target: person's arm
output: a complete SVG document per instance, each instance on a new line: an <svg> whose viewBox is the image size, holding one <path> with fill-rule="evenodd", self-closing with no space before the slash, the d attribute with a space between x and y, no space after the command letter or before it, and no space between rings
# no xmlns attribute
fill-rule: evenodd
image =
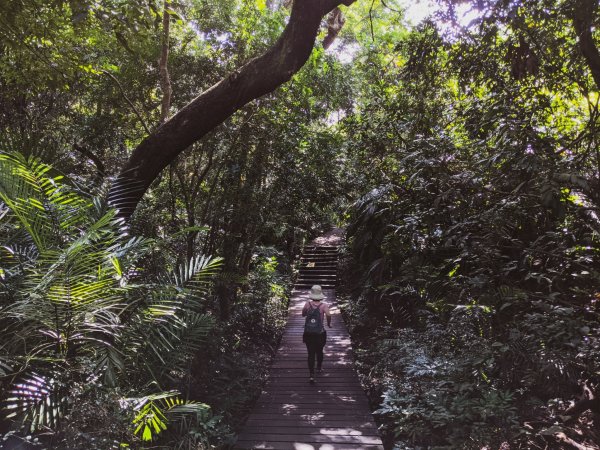
<svg viewBox="0 0 600 450"><path fill-rule="evenodd" d="M302 317L305 317L307 314L309 307L309 302L306 302L303 308L302 313Z"/></svg>

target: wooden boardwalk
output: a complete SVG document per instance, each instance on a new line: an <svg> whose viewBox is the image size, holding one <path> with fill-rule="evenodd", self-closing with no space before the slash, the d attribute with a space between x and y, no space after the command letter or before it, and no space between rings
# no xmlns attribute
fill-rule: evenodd
<svg viewBox="0 0 600 450"><path fill-rule="evenodd" d="M331 267L331 254L338 249L331 245L306 248L301 263L301 272L291 300L288 322L279 348L270 372L270 376L256 405L238 438L235 449L292 449L299 450L384 449L372 417L366 396L363 392L353 366L350 337L337 307L331 272L335 273L335 267ZM315 386L310 384L307 363L307 351L302 339L304 320L301 316L301 310L308 297L309 283L320 284L331 288L323 290L332 312L332 328L327 328L327 342L322 374L317 374Z"/></svg>

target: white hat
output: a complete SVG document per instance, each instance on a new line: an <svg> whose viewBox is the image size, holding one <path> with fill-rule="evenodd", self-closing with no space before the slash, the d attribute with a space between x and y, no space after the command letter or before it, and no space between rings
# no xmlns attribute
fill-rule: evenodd
<svg viewBox="0 0 600 450"><path fill-rule="evenodd" d="M322 294L322 289L320 285L313 285L311 289L310 288L309 298L315 300L321 300L326 297Z"/></svg>

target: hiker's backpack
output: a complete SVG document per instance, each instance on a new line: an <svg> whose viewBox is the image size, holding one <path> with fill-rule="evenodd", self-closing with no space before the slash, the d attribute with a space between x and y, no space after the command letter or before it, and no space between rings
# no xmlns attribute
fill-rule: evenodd
<svg viewBox="0 0 600 450"><path fill-rule="evenodd" d="M304 331L305 334L313 335L317 334L321 334L323 331L323 327L321 311L320 305L313 307L312 303L309 302L309 310L306 316Z"/></svg>

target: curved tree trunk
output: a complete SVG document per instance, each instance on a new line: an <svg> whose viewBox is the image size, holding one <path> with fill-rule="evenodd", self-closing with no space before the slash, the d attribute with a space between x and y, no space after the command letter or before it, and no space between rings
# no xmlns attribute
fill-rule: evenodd
<svg viewBox="0 0 600 450"><path fill-rule="evenodd" d="M595 43L593 36L593 31L595 11L598 7L598 2L595 0L581 0L575 3L572 14L572 21L578 37L579 45L580 50L589 68L598 89L600 89L600 53Z"/></svg>
<svg viewBox="0 0 600 450"><path fill-rule="evenodd" d="M148 188L161 171L171 163L178 154L212 130L248 102L272 91L290 79L304 64L310 56L323 16L341 4L349 5L356 0L296 0L293 5L289 21L282 34L273 46L262 55L252 60L201 94L143 140L134 151L109 191L109 203L119 209L119 215L128 221Z"/></svg>

